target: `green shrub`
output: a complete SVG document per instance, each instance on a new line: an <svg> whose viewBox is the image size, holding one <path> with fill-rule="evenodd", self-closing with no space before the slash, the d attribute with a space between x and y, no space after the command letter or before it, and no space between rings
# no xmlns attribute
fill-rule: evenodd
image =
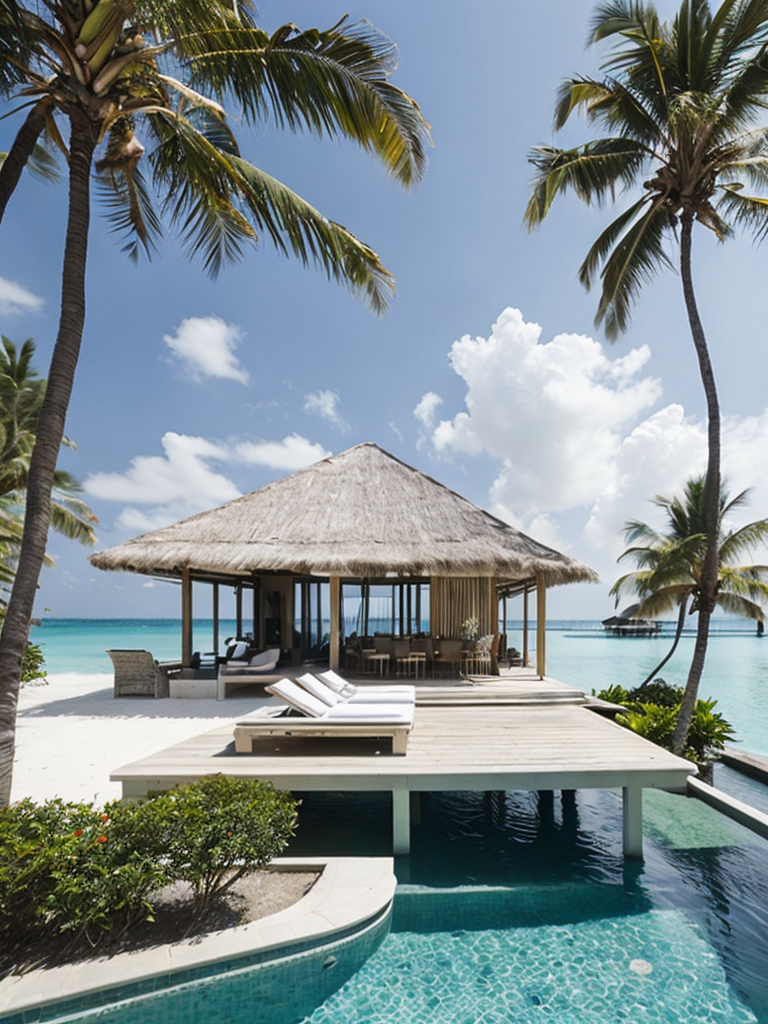
<svg viewBox="0 0 768 1024"><path fill-rule="evenodd" d="M47 678L47 673L44 668L44 658L43 651L41 646L28 641L23 655L22 664L22 671L21 682L29 682L39 679L43 679Z"/></svg>
<svg viewBox="0 0 768 1024"><path fill-rule="evenodd" d="M664 707L676 707L680 705L683 699L684 691L683 687L675 687L667 684L661 677L628 692L628 704L652 704Z"/></svg>
<svg viewBox="0 0 768 1024"><path fill-rule="evenodd" d="M66 934L73 946L84 941L93 946L107 937L117 939L134 923L152 913L148 895L165 881L164 869L151 856L123 843L113 842L111 816L84 803L68 803L57 798L38 805L28 799L0 810L0 933L22 946L42 935Z"/></svg>
<svg viewBox="0 0 768 1024"><path fill-rule="evenodd" d="M295 830L297 801L288 793L278 791L269 783L214 774L155 797L137 806L135 818L131 824L132 833L163 862L170 878L189 882L193 889L199 914L205 910L213 897L223 892L245 874L265 865L282 851Z"/></svg>

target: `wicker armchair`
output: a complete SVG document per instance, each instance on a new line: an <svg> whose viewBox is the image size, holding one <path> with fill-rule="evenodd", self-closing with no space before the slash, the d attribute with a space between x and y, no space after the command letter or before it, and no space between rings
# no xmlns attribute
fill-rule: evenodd
<svg viewBox="0 0 768 1024"><path fill-rule="evenodd" d="M112 649L107 651L114 666L114 697L133 696L150 696L156 698L164 698L169 696L169 672L180 669L182 663L157 663L150 652L143 650Z"/></svg>

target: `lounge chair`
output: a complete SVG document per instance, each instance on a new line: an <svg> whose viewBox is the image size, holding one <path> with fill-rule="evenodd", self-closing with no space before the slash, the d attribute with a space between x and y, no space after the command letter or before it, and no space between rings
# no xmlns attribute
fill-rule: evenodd
<svg viewBox="0 0 768 1024"><path fill-rule="evenodd" d="M223 663L219 668L217 679L217 699L222 701L225 697L227 684L245 684L264 681L264 677L274 677L280 655L280 648L266 650L255 655L249 659L231 659Z"/></svg>
<svg viewBox="0 0 768 1024"><path fill-rule="evenodd" d="M359 706L365 706L377 703L382 703L393 706L406 705L413 705L415 701L415 689L411 687L397 688L397 692L393 693L394 687L377 687L373 693L367 693L365 688L361 690L355 688L353 693L343 695L330 686L321 676L317 677L309 673L296 678L296 682L314 696L321 700L330 707L337 706L344 703Z"/></svg>
<svg viewBox="0 0 768 1024"><path fill-rule="evenodd" d="M283 679L267 686L266 690L285 701L288 707L266 708L253 717L236 723L234 731L236 753L252 753L254 739L273 736L348 737L392 737L392 754L405 755L408 734L413 726L414 705L370 704L363 706L344 703L330 707L291 680Z"/></svg>
<svg viewBox="0 0 768 1024"><path fill-rule="evenodd" d="M333 669L318 674L318 678L342 698L346 698L355 703L413 703L415 699L415 686L408 684L399 684L395 685L385 684L358 687L337 674Z"/></svg>
<svg viewBox="0 0 768 1024"><path fill-rule="evenodd" d="M150 652L142 649L111 649L107 651L114 667L114 697L135 696L150 696L156 698L167 698L169 694L169 673L176 672L182 669L182 662L172 662L158 663Z"/></svg>

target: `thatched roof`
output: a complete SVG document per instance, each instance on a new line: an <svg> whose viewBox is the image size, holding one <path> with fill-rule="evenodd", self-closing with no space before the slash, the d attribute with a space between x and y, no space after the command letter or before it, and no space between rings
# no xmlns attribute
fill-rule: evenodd
<svg viewBox="0 0 768 1024"><path fill-rule="evenodd" d="M126 570L150 575L179 576L183 567L199 573L237 577L262 572L378 579L386 575L459 577L490 576L502 581L529 578L542 573L547 585L598 580L593 569L531 539L423 473L407 465L372 443L363 443L215 509L198 514L91 556L91 564L103 570Z"/></svg>

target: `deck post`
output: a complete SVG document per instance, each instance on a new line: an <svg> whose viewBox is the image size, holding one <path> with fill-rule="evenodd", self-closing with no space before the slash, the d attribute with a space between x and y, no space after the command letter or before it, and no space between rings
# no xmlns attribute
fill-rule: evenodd
<svg viewBox="0 0 768 1024"><path fill-rule="evenodd" d="M330 624L329 651L329 668L337 671L340 663L340 649L341 617L340 613L341 607L341 593L340 578L336 576L330 576L329 582Z"/></svg>
<svg viewBox="0 0 768 1024"><path fill-rule="evenodd" d="M398 855L410 853L410 794L407 788L392 789L393 831L393 854Z"/></svg>
<svg viewBox="0 0 768 1024"><path fill-rule="evenodd" d="M642 786L635 784L623 787L623 852L625 858L643 858L642 813Z"/></svg>
<svg viewBox="0 0 768 1024"><path fill-rule="evenodd" d="M190 667L192 662L192 646L193 642L192 633L192 583L190 570L185 566L182 570L182 644L181 657L182 665L186 668Z"/></svg>
<svg viewBox="0 0 768 1024"><path fill-rule="evenodd" d="M542 575L538 574L536 578L537 605L536 618L536 663L537 675L541 680L546 676L546 585Z"/></svg>

